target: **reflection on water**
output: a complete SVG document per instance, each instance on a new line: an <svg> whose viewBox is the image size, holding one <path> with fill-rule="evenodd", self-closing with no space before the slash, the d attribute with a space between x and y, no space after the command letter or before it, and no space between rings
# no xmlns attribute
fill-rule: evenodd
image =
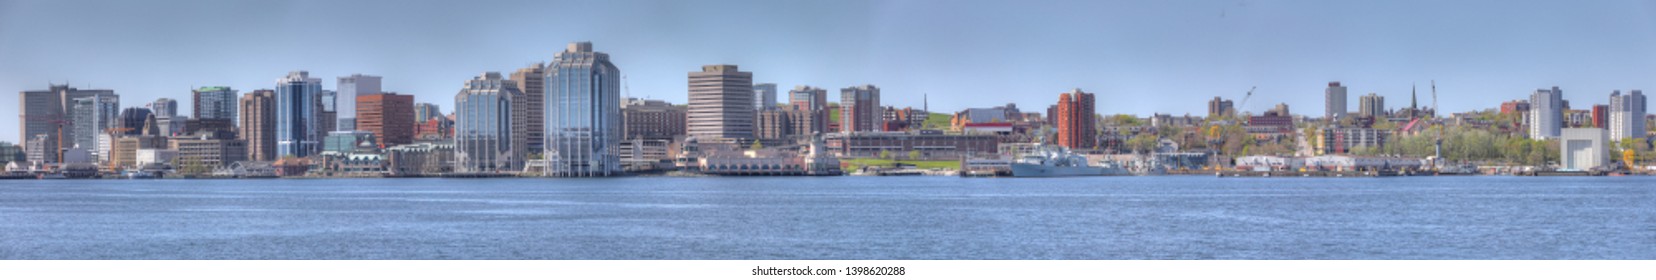
<svg viewBox="0 0 1656 280"><path fill-rule="evenodd" d="M932 177L510 179L169 180L29 180L0 182L0 258L12 259L1656 259L1656 185L1645 177L1553 178L1477 177L1409 178L1217 178L1194 176L1018 179L971 179Z"/></svg>

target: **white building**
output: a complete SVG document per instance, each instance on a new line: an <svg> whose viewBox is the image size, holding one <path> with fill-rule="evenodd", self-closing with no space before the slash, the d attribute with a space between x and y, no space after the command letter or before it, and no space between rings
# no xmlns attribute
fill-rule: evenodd
<svg viewBox="0 0 1656 280"><path fill-rule="evenodd" d="M1529 138L1534 139L1550 139L1559 137L1563 122L1562 91L1556 86L1549 89L1538 89L1530 98L1531 108L1528 113L1529 117Z"/></svg>
<svg viewBox="0 0 1656 280"><path fill-rule="evenodd" d="M1608 142L1608 134L1605 129L1595 128L1570 128L1562 130L1560 145L1561 170L1587 170L1608 165L1609 161Z"/></svg>
<svg viewBox="0 0 1656 280"><path fill-rule="evenodd" d="M1646 129L1645 117L1647 110L1645 97L1640 90L1632 90L1626 95L1621 95L1619 91L1613 92L1610 98L1610 108L1608 114L1609 120L1608 127L1610 140L1617 141L1627 138L1642 138L1645 134Z"/></svg>

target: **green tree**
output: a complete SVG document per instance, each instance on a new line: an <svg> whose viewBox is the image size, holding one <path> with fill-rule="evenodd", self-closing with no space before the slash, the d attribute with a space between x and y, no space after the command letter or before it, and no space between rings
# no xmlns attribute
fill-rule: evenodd
<svg viewBox="0 0 1656 280"><path fill-rule="evenodd" d="M891 155L890 151L886 150L882 150L879 154L879 158L884 159L890 160L891 159Z"/></svg>
<svg viewBox="0 0 1656 280"><path fill-rule="evenodd" d="M910 160L917 160L919 159L921 154L918 150L912 150L907 153L907 159Z"/></svg>
<svg viewBox="0 0 1656 280"><path fill-rule="evenodd" d="M750 150L757 151L763 148L763 145L758 141L760 140L755 139L750 146Z"/></svg>

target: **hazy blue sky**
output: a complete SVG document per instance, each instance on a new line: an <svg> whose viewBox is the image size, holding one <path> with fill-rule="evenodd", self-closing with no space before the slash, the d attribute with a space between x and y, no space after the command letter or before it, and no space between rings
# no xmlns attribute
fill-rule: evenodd
<svg viewBox="0 0 1656 280"><path fill-rule="evenodd" d="M1059 93L1075 87L1101 95L1097 107L1103 114L1205 113L1205 100L1217 95L1238 99L1251 85L1259 88L1245 109L1257 112L1283 101L1297 114L1321 115L1322 90L1328 81L1340 80L1350 88L1353 109L1358 95L1374 92L1387 96L1388 107L1406 106L1410 84L1437 80L1444 109L1460 111L1497 106L1498 101L1522 98L1538 87L1561 86L1573 104L1605 103L1611 89L1656 89L1656 1L738 1L130 1L0 0L0 91L19 92L66 81L77 87L114 89L128 108L162 97L178 98L186 114L191 86L224 85L244 91L270 87L289 70L308 70L333 90L335 78L356 72L384 76L385 90L417 95L418 101L440 104L447 113L462 82L484 71L506 72L550 57L570 41L591 41L629 77L630 95L682 103L686 98L686 74L705 64L731 63L754 73L756 82L775 82L783 89L802 84L828 88L836 101L838 88L861 84L880 85L886 105L921 107L921 93L928 93L934 112L1015 103L1026 110L1043 112ZM0 140L18 140L17 104L3 101Z"/></svg>

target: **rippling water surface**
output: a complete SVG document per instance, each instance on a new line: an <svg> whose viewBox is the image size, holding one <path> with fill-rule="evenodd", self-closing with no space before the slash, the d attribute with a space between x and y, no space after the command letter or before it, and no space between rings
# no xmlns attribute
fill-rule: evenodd
<svg viewBox="0 0 1656 280"><path fill-rule="evenodd" d="M1656 177L1611 177L1218 178L1193 176L1024 179L968 179L948 177L844 177L527 179L150 180L38 180L0 181L0 258L7 259L1656 259Z"/></svg>

